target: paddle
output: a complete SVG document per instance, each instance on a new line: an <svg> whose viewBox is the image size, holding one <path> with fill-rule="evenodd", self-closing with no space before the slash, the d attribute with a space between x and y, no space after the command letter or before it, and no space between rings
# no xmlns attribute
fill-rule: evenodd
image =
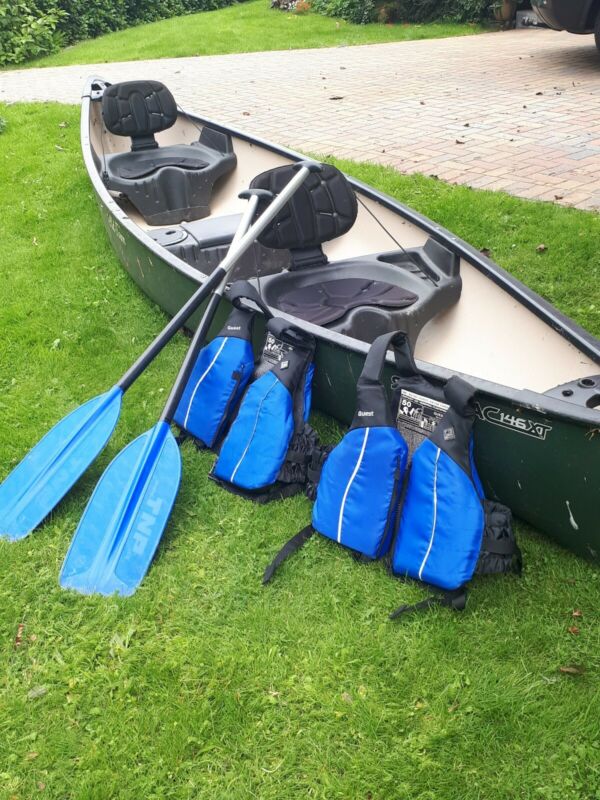
<svg viewBox="0 0 600 800"><path fill-rule="evenodd" d="M25 537L41 523L72 487L104 448L110 438L119 418L123 395L222 280L226 272L218 267L173 318L120 380L108 391L90 400L70 413L54 426L11 472L0 486L0 538L16 541ZM244 215L239 225L249 225L250 217ZM237 250L232 253L239 258L243 251Z"/></svg>
<svg viewBox="0 0 600 800"><path fill-rule="evenodd" d="M228 274L238 257L274 218L311 173L320 170L320 165L301 161L298 173L272 202L221 263L221 270L225 273L208 304L159 420L155 425L124 448L109 465L98 483L81 519L64 562L60 577L60 586L84 593L131 595L144 577L159 543L177 495L181 474L180 452L170 425L198 354L203 344L226 283ZM264 192L254 189L250 194L255 203Z"/></svg>
<svg viewBox="0 0 600 800"><path fill-rule="evenodd" d="M118 421L123 395L186 322L228 273L224 261L184 305L132 366L110 390L90 400L67 415L51 429L12 471L0 485L0 538L17 541L25 537L43 521L72 487L105 447ZM225 260L231 265L251 246L253 239L246 237L238 240L236 248L231 247ZM251 216L244 214L240 224L241 233L250 224Z"/></svg>

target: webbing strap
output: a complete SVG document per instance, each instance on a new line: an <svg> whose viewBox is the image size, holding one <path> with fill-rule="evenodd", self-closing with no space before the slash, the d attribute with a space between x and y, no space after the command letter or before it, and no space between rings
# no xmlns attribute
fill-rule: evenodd
<svg viewBox="0 0 600 800"><path fill-rule="evenodd" d="M268 330L275 337L291 344L295 347L301 347L313 354L316 344L315 336L280 317L275 317L270 319L267 326Z"/></svg>
<svg viewBox="0 0 600 800"><path fill-rule="evenodd" d="M359 378L358 384L376 384L380 383L386 355L388 350L393 347L397 368L402 376L411 377L419 374L414 360L406 334L399 331L395 331L379 336L372 344L366 357L363 369Z"/></svg>
<svg viewBox="0 0 600 800"><path fill-rule="evenodd" d="M252 310L245 307L241 300L250 300L263 314L267 319L271 319L273 315L262 299L258 292L248 281L242 280L238 280L231 284L226 293L227 299L238 309Z"/></svg>
<svg viewBox="0 0 600 800"><path fill-rule="evenodd" d="M456 611L461 611L465 609L467 598L467 591L464 586L458 589L453 591L444 592L438 595L434 595L424 600L412 605L402 605L388 616L390 620L394 620L405 614L429 609L435 606L449 607Z"/></svg>
<svg viewBox="0 0 600 800"><path fill-rule="evenodd" d="M286 483L278 481L271 486L263 490L248 490L237 486L225 480L218 478L212 471L208 477L220 486L231 493L244 498L261 505L277 500L281 500L289 498L301 493L305 490L305 482L292 482Z"/></svg>
<svg viewBox="0 0 600 800"><path fill-rule="evenodd" d="M265 585L270 582L275 572L284 561L291 555L303 547L314 533L314 529L309 525L297 533L289 540L284 545L272 561L265 570L262 583Z"/></svg>

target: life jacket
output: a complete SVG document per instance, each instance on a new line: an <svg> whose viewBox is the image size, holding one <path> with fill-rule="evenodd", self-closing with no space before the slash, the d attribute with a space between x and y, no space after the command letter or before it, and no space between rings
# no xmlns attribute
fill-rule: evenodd
<svg viewBox="0 0 600 800"><path fill-rule="evenodd" d="M263 583L268 583L281 563L317 532L350 549L359 560L371 560L387 554L393 534L390 573L403 578L413 578L436 588L436 595L413 606L403 606L391 615L392 619L406 612L441 604L460 610L466 605L465 583L475 574L520 571L520 554L512 530L510 509L486 499L474 464L472 430L474 420L473 387L458 377L451 378L443 389L418 373L407 339L403 333L381 335L371 346L357 385L357 409L352 425L341 441L325 458L317 486L311 524L287 542L264 572ZM391 404L380 379L388 347L392 346L396 364ZM400 419L413 445L409 480L405 481L409 445L396 427Z"/></svg>
<svg viewBox="0 0 600 800"><path fill-rule="evenodd" d="M413 456L397 534L391 556L391 570L394 575L412 578L442 591L414 606L403 606L392 614L393 619L405 612L440 604L462 611L466 603L466 584L478 570L482 575L494 572L521 571L520 553L512 532L511 510L501 504L486 500L473 456L474 388L455 375L445 384L444 393L449 407L429 437L418 446Z"/></svg>
<svg viewBox="0 0 600 800"><path fill-rule="evenodd" d="M257 308L268 320L272 315L252 285L245 281L237 281L231 285L225 296L233 306L225 324L216 337L202 349L198 356L174 417L174 422L184 434L192 437L200 447L214 448L222 436L252 375L255 365L255 360L252 344L252 331ZM250 307L243 302L250 300L256 307Z"/></svg>
<svg viewBox="0 0 600 800"><path fill-rule="evenodd" d="M311 525L299 532L285 545L265 572L263 582L269 582L278 566L290 555L301 547L316 532L349 549L355 556L365 560L373 560L386 556L393 537L407 462L408 450L407 444L396 428L394 412L381 379L387 351L392 346L400 365L410 356L406 334L395 332L379 336L370 348L357 384L357 406L352 424L340 443L326 456L318 482Z"/></svg>
<svg viewBox="0 0 600 800"><path fill-rule="evenodd" d="M267 336L262 355L253 377L242 398L230 427L220 447L218 456L210 476L230 491L260 502L287 497L304 490L307 478L307 468L317 437L308 424L312 395L313 360L316 343L313 336L280 318L272 318L267 325Z"/></svg>

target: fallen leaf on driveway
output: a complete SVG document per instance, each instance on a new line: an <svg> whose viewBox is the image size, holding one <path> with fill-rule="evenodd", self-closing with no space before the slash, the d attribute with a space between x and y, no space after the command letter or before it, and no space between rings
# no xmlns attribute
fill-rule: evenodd
<svg viewBox="0 0 600 800"><path fill-rule="evenodd" d="M332 96L328 99L335 101L344 99L344 96Z"/></svg>

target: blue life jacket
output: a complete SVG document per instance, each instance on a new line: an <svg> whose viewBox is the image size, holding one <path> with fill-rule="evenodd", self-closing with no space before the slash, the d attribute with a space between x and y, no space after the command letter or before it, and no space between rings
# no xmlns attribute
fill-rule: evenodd
<svg viewBox="0 0 600 800"><path fill-rule="evenodd" d="M403 606L392 614L393 618L405 612L440 604L462 610L466 602L465 585L477 570L483 574L499 571L520 571L520 554L512 533L510 509L486 500L473 458L474 388L456 375L447 382L443 390L449 407L429 437L419 445L413 456L397 534L392 550L391 569L396 576L413 578L441 590L441 594L411 606Z"/></svg>
<svg viewBox="0 0 600 800"><path fill-rule="evenodd" d="M216 337L202 349L198 356L173 420L184 433L192 436L200 447L214 448L222 436L253 373L255 361L252 345L252 332L256 309L244 304L243 300L250 300L268 319L272 316L253 286L245 281L237 281L231 285L225 296L234 306L225 324Z"/></svg>
<svg viewBox="0 0 600 800"><path fill-rule="evenodd" d="M486 500L474 463L472 433L474 419L473 388L458 377L451 378L443 389L419 374L404 333L381 335L372 345L357 385L357 411L349 431L335 448L314 460L324 462L318 480L312 523L289 540L264 572L263 583L268 583L281 563L317 532L350 549L359 560L370 560L387 554L393 536L391 572L397 576L414 578L439 589L436 595L412 606L403 606L391 615L393 619L403 613L440 604L461 610L466 604L465 584L475 573L488 574L521 570L521 560L512 529L510 509ZM390 405L380 378L388 347L392 346L397 367L392 381L393 399ZM413 454L409 480L403 484L409 447L397 428L394 411L410 437Z"/></svg>
<svg viewBox="0 0 600 800"><path fill-rule="evenodd" d="M358 557L369 561L387 555L393 537L407 461L408 447L395 425L395 416L381 378L387 350L392 346L399 362L410 355L405 334L395 331L378 337L371 346L357 385L357 407L351 427L337 446L331 450L324 463L318 483L311 524L288 542L267 569L262 582L267 583L283 560L300 547L316 532L333 540L349 549Z"/></svg>
<svg viewBox="0 0 600 800"><path fill-rule="evenodd" d="M260 502L287 497L302 491L306 485L307 467L317 437L307 423L310 412L315 344L314 337L282 319L274 318L267 323L267 337L261 358L251 382L246 389L230 427L220 447L218 456L210 476L229 490Z"/></svg>

